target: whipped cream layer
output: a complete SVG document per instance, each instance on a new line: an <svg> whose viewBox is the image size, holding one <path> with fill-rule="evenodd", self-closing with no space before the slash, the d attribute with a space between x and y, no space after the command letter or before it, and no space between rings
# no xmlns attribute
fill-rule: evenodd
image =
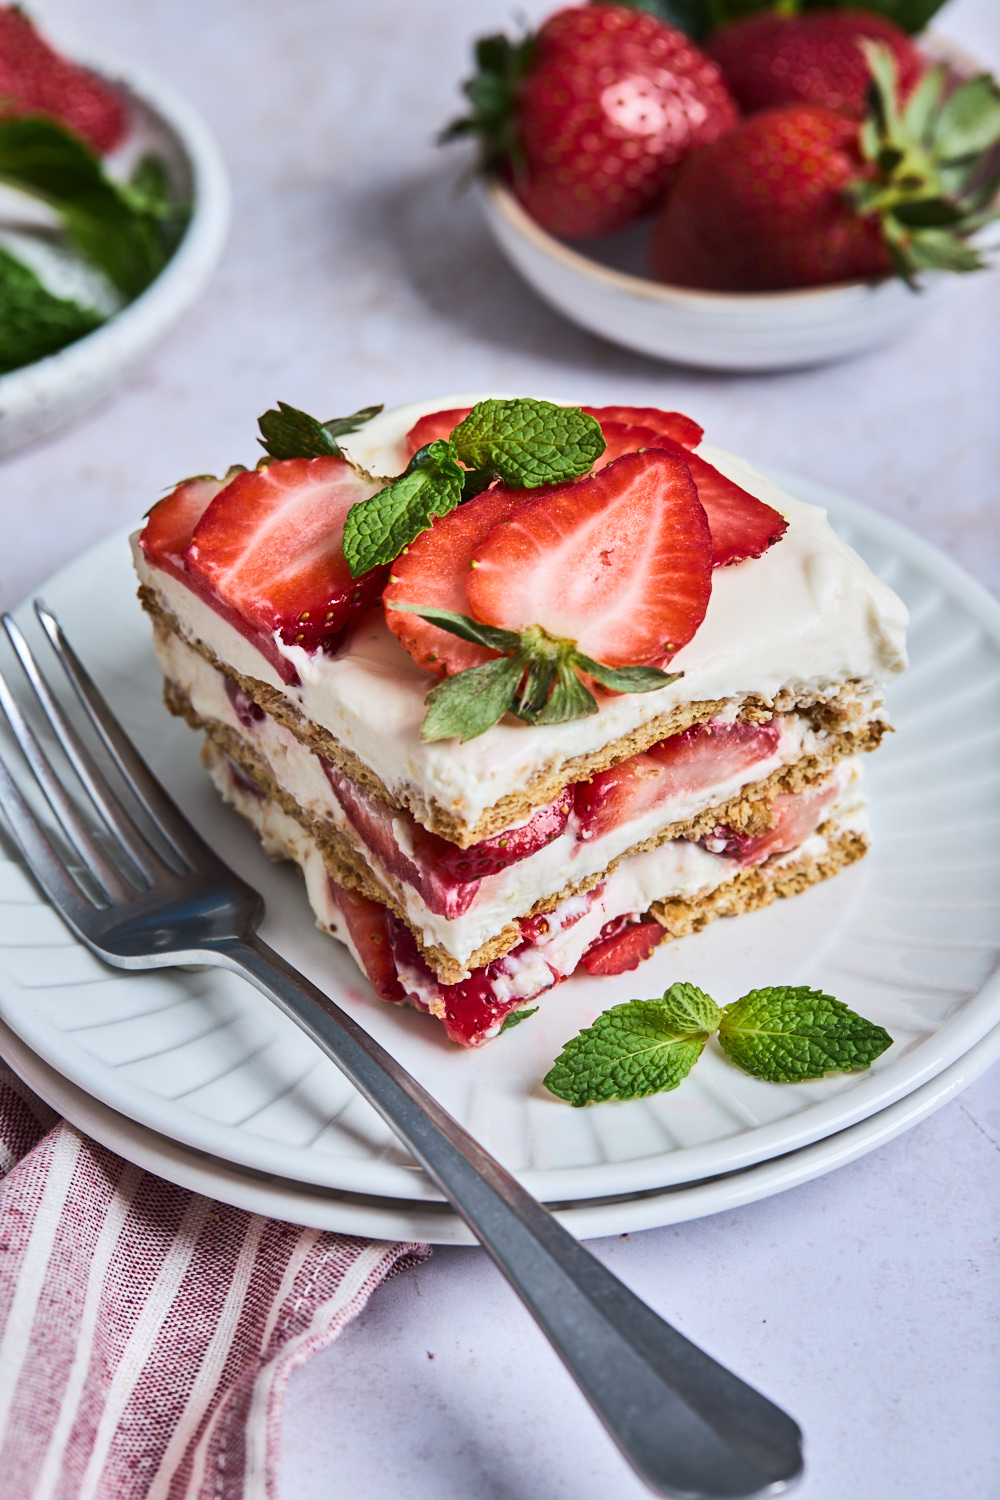
<svg viewBox="0 0 1000 1500"><path fill-rule="evenodd" d="M275 642L298 673L299 685L287 686L255 647L178 581L148 564L136 546L136 571L190 638L205 643L222 662L282 693L306 718L322 727L373 770L391 794L407 805L434 804L469 825L500 800L566 763L595 753L683 703L757 697L769 705L784 690L824 698L848 681L870 688L877 699L883 682L906 666L904 636L908 616L902 603L834 533L823 510L789 497L743 460L702 443L699 453L733 480L787 517L789 530L763 557L716 570L707 615L695 636L670 663L683 677L659 691L603 699L597 714L560 725L531 727L507 719L464 746L456 740L427 744L420 740L425 698L435 680L416 666L374 610L349 631L335 657ZM480 397L445 397L383 414L350 439L351 456L372 472L398 473L404 461L402 439L415 420L425 413L469 404Z"/></svg>
<svg viewBox="0 0 1000 1500"><path fill-rule="evenodd" d="M390 862L363 839L346 814L319 757L269 715L251 716L243 709L223 676L192 648L171 634L156 632L156 651L165 676L183 690L199 718L222 724L246 743L268 768L275 782L308 817L335 827L363 858L384 888L396 898L411 927L428 947L438 947L465 967L474 953L513 921L529 913L537 902L589 881L632 848L734 796L742 790L807 755L828 755L836 737L814 730L803 716L781 716L775 752L695 792L680 790L675 796L595 837L581 837L577 817L572 813L564 832L542 848L497 873L479 879L465 909L455 913L432 910L412 883L398 876L398 869L413 857L412 821L393 815L357 789L379 821L380 837L397 857Z"/></svg>

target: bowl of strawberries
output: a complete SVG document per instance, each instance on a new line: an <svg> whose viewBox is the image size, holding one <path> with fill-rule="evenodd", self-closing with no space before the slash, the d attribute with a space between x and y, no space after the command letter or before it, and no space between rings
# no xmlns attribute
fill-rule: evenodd
<svg viewBox="0 0 1000 1500"><path fill-rule="evenodd" d="M760 0L654 0L672 22L652 13L645 7L599 3L571 6L548 18L533 36L483 38L476 46L477 73L464 86L472 109L444 132L443 140L474 136L479 141L480 195L487 222L501 250L542 297L584 328L647 354L709 369L762 370L805 366L860 353L905 331L963 273L983 268L982 238L1000 185L1000 91L993 79L941 56L915 31L936 8L935 0L882 0L880 11Z"/></svg>

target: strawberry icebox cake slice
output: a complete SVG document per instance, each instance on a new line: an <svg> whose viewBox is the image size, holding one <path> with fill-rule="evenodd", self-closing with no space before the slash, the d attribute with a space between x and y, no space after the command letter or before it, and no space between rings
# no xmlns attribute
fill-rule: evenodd
<svg viewBox="0 0 1000 1500"><path fill-rule="evenodd" d="M299 864L319 926L346 944L380 998L437 1016L454 1042L479 1046L578 968L595 977L632 970L662 943L801 891L861 858L869 840L859 761L885 734L884 683L905 666L905 606L832 531L824 511L785 494L743 460L706 444L693 419L653 408L557 406L540 400L487 397L429 402L322 422L283 404L259 420L265 456L255 468L188 480L153 508L133 544L142 602L151 617L168 708L205 735L203 758L218 791L256 828L268 853Z"/></svg>

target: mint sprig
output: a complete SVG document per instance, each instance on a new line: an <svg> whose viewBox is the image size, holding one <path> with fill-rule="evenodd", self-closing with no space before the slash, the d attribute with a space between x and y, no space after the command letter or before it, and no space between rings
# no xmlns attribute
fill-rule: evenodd
<svg viewBox="0 0 1000 1500"><path fill-rule="evenodd" d="M483 734L509 712L531 725L555 724L598 713L597 701L578 675L581 671L618 693L649 692L669 685L683 674L671 674L650 666L608 667L579 652L574 641L554 638L537 625L520 632L491 626L459 613L403 602L391 602L389 609L411 612L469 642L503 653L497 660L453 674L431 690L425 701L428 709L420 735L426 742L458 736L464 742Z"/></svg>
<svg viewBox="0 0 1000 1500"><path fill-rule="evenodd" d="M99 268L126 298L134 298L152 282L171 256L186 226L189 209L170 197L165 173L153 158L143 158L129 183L117 183L107 176L98 155L78 137L53 120L30 116L0 121L0 182L46 201L60 216L68 239L83 256Z"/></svg>
<svg viewBox="0 0 1000 1500"><path fill-rule="evenodd" d="M257 441L273 459L282 460L328 456L343 457L337 438L355 431L384 409L381 404L363 408L347 417L332 419L322 422L301 410L279 400L276 409L270 409L259 417L258 424L261 436Z"/></svg>
<svg viewBox="0 0 1000 1500"><path fill-rule="evenodd" d="M776 986L754 990L720 1010L713 1000L693 984L677 982L659 1000L633 1000L611 1008L567 1044L543 1082L552 1093L577 1107L610 1099L629 1100L676 1089L693 1067L711 1034L716 1033L723 1051L745 1072L770 1082L800 1082L837 1072L865 1070L893 1043L890 1034L832 997L805 987Z"/></svg>
<svg viewBox="0 0 1000 1500"><path fill-rule="evenodd" d="M500 1028L500 1035L515 1027L528 1018L536 1013L539 1007L536 1006L529 1009L524 1008L512 1011L505 1018Z"/></svg>
<svg viewBox="0 0 1000 1500"><path fill-rule="evenodd" d="M797 1082L818 1078L830 1071L851 1071L867 1068L893 1042L887 1031L850 1010L847 1005L818 990L781 986L752 991L725 1009L718 1039L725 1053L744 1071L769 1081Z"/></svg>
<svg viewBox="0 0 1000 1500"><path fill-rule="evenodd" d="M525 488L570 481L588 472L606 447L598 422L577 408L562 408L547 402L526 398L479 402L446 440L438 440L417 451L404 474L369 499L352 506L345 523L343 551L354 578L377 565L391 561L430 524L433 518L445 515L498 478L511 487Z"/></svg>
<svg viewBox="0 0 1000 1500"><path fill-rule="evenodd" d="M550 1092L576 1106L614 1099L625 1101L677 1088L698 1060L711 1032L717 1028L721 1014L712 1000L694 985L679 983L672 986L661 999L629 1001L605 1011L593 1024L568 1043L543 1081Z"/></svg>

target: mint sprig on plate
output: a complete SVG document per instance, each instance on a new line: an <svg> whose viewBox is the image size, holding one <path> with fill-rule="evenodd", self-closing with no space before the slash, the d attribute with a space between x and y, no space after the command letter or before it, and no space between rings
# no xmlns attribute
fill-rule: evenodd
<svg viewBox="0 0 1000 1500"><path fill-rule="evenodd" d="M720 1009L710 997L691 983L677 982L659 1000L633 1000L611 1008L566 1045L543 1082L552 1093L576 1107L612 1099L631 1100L678 1088L699 1058L710 1035L717 1034L723 1051L744 1071L770 1082L801 1082L833 1072L865 1070L893 1043L890 1034L829 995L804 987L779 986L759 989Z"/></svg>
<svg viewBox="0 0 1000 1500"><path fill-rule="evenodd" d="M574 641L555 639L537 625L519 632L486 625L469 616L398 601L391 608L413 613L469 642L504 653L495 660L456 673L431 690L425 701L428 709L421 731L422 740L431 741L459 736L463 742L482 735L508 711L531 725L556 724L599 712L597 701L577 674L583 672L613 691L624 693L647 692L667 686L682 676L648 666L608 667L579 652Z"/></svg>
<svg viewBox="0 0 1000 1500"><path fill-rule="evenodd" d="M351 508L344 527L343 553L354 578L393 559L431 523L498 478L511 487L525 488L570 481L587 473L606 448L598 421L578 409L561 407L545 401L523 398L479 402L446 440L433 441L415 454L404 474L391 481L382 491Z"/></svg>

